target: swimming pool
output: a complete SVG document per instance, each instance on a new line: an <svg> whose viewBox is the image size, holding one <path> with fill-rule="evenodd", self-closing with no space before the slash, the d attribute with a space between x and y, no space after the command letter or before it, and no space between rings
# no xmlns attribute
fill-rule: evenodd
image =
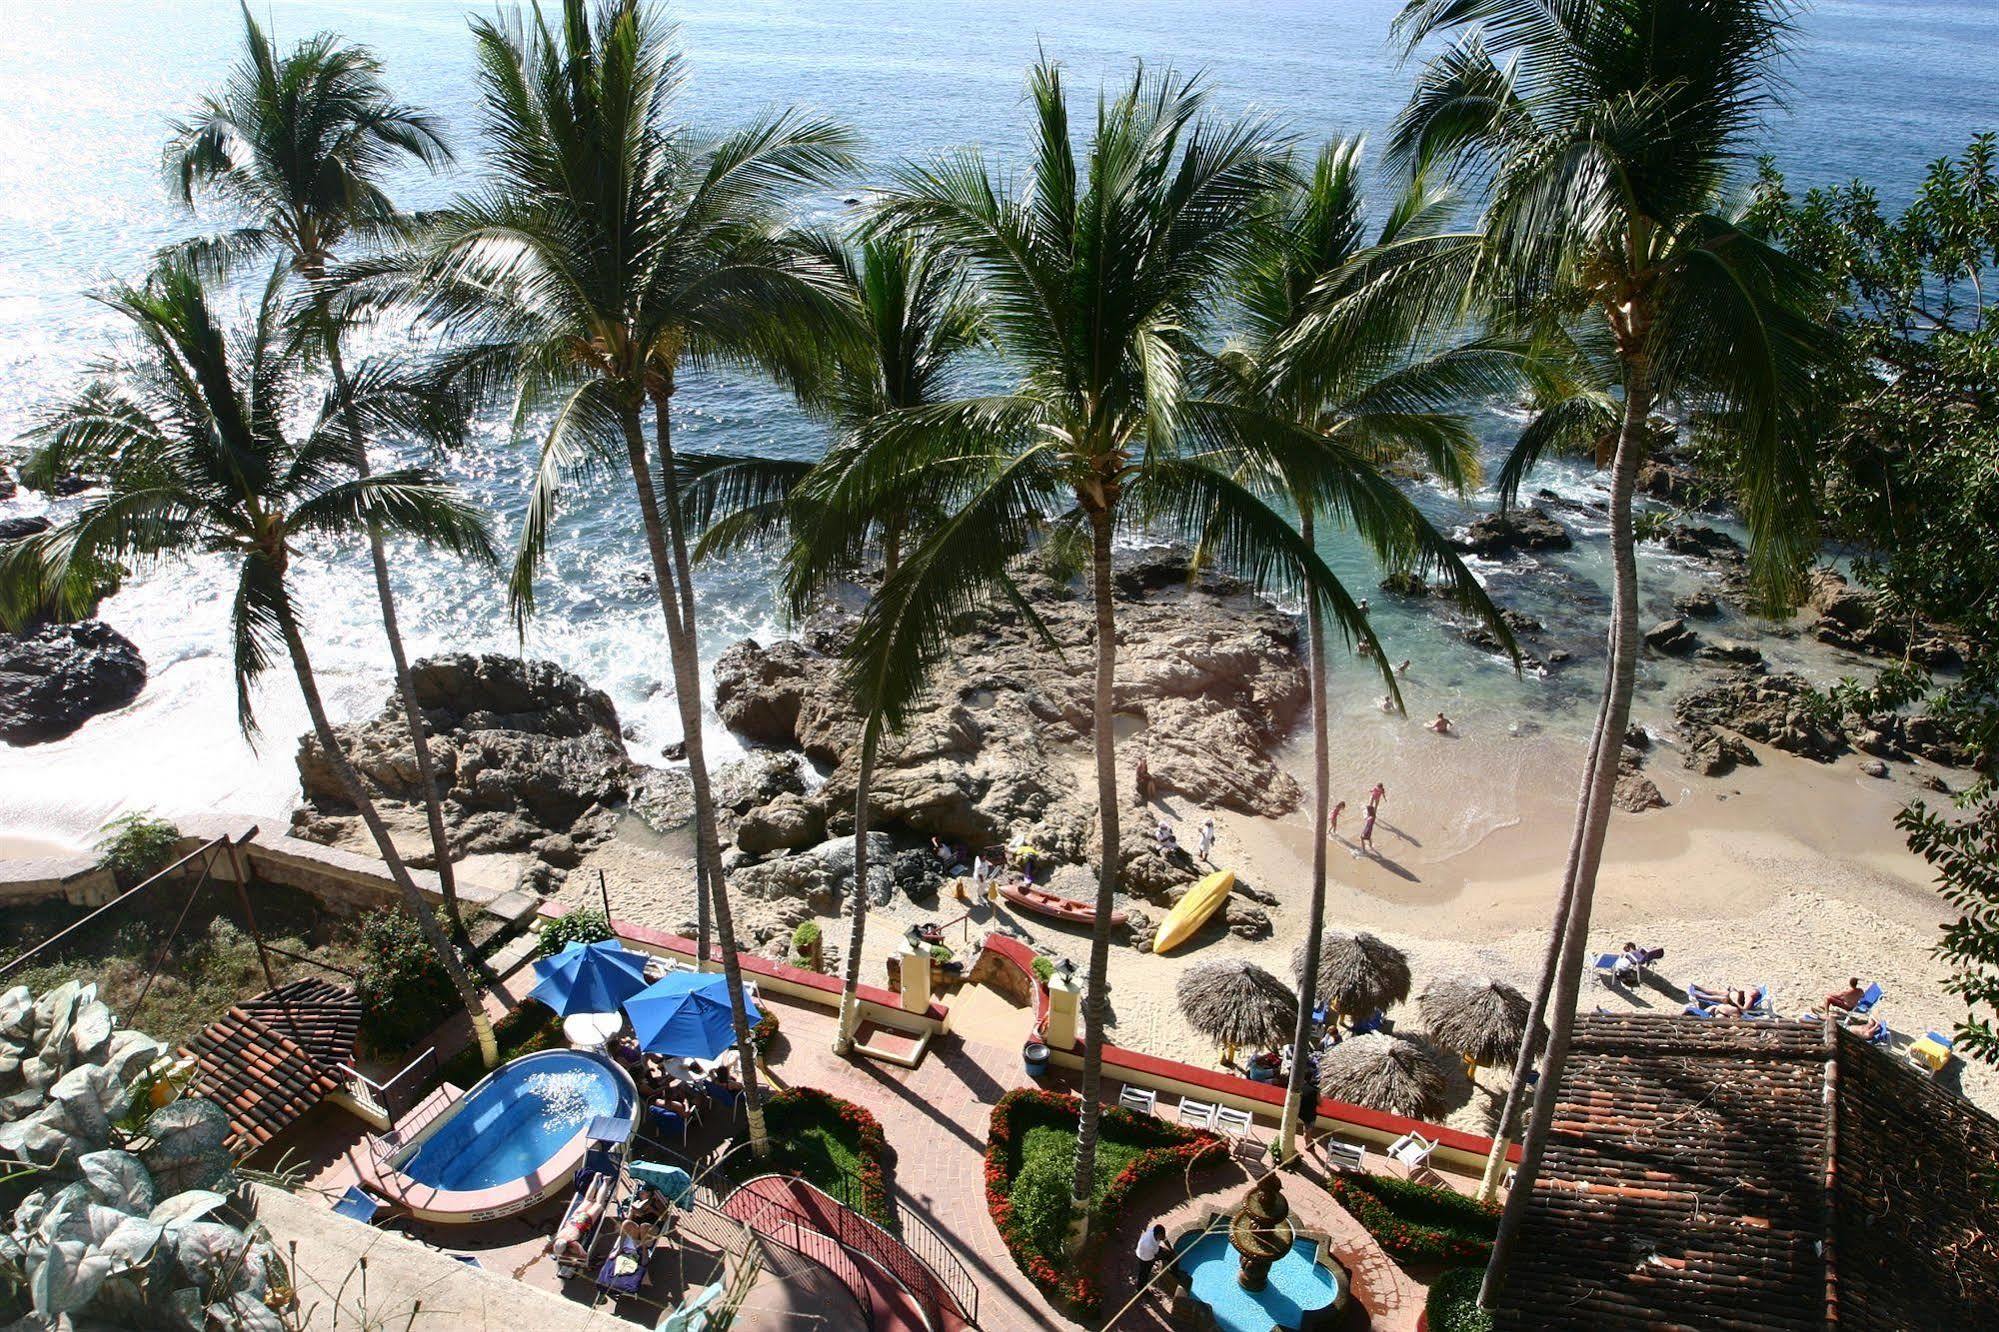
<svg viewBox="0 0 1999 1332"><path fill-rule="evenodd" d="M1295 1239L1291 1251L1271 1266L1265 1290L1254 1293L1242 1289L1237 1278L1240 1263L1224 1229L1197 1238L1177 1259L1177 1267L1191 1278L1193 1296L1208 1305L1223 1332L1271 1332L1272 1328L1298 1329L1313 1326L1335 1307L1340 1295L1340 1277L1316 1261L1321 1241L1310 1238Z"/></svg>
<svg viewBox="0 0 1999 1332"><path fill-rule="evenodd" d="M427 1219L451 1221L483 1220L520 1211L549 1195L565 1182L588 1145L583 1135L595 1116L631 1116L638 1098L630 1077L610 1059L595 1051L555 1050L527 1055L491 1073L377 1170L377 1184L413 1212Z"/></svg>

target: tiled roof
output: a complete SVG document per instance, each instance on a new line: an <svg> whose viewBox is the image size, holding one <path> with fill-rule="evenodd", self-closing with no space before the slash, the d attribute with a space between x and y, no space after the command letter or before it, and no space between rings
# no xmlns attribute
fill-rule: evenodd
<svg viewBox="0 0 1999 1332"><path fill-rule="evenodd" d="M1999 1325L1999 1204L1982 1179L1999 1173L1999 1123L1853 1035L1813 1023L1600 1015L1579 1018L1547 1152L1495 1321L1502 1328L1678 1329L1950 1328Z"/></svg>
<svg viewBox="0 0 1999 1332"><path fill-rule="evenodd" d="M361 1004L355 992L323 979L309 977L296 980L243 1002L240 1008L273 1029L288 1035L329 1070L353 1062L361 1014Z"/></svg>
<svg viewBox="0 0 1999 1332"><path fill-rule="evenodd" d="M261 1145L341 1085L339 1079L293 1040L238 1007L194 1036L181 1052L197 1061L187 1091L219 1102L230 1117L233 1146L242 1153Z"/></svg>

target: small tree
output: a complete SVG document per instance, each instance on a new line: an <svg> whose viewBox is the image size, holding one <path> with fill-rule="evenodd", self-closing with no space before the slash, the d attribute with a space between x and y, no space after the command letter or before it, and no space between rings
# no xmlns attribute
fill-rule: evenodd
<svg viewBox="0 0 1999 1332"><path fill-rule="evenodd" d="M103 824L97 846L101 865L111 870L121 885L129 887L142 881L172 862L182 833L171 821L152 816L151 811L134 811Z"/></svg>
<svg viewBox="0 0 1999 1332"><path fill-rule="evenodd" d="M611 939L615 937L608 919L602 911L578 907L548 922L541 929L538 956L547 957L561 952L573 942L592 943Z"/></svg>

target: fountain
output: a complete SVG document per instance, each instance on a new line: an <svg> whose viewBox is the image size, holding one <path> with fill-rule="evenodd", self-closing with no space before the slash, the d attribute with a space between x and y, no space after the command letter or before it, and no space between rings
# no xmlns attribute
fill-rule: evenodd
<svg viewBox="0 0 1999 1332"><path fill-rule="evenodd" d="M1214 1327L1222 1332L1309 1332L1334 1325L1348 1300L1346 1271L1331 1255L1326 1236L1300 1231L1293 1225L1279 1175L1271 1172L1250 1189L1232 1213L1210 1210L1204 1221L1175 1236L1176 1266L1185 1283L1174 1303L1176 1327Z"/></svg>

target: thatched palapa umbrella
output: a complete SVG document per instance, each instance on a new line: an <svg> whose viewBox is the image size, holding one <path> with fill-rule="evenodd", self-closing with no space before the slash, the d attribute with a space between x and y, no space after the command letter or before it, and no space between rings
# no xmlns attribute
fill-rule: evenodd
<svg viewBox="0 0 1999 1332"><path fill-rule="evenodd" d="M1343 1014L1366 1017L1407 999L1413 983L1407 957L1398 949L1368 932L1326 931L1322 936L1317 983L1317 998L1331 1009L1334 1022ZM1294 977L1303 978L1306 943L1300 942L1293 955Z"/></svg>
<svg viewBox="0 0 1999 1332"><path fill-rule="evenodd" d="M1224 1061L1232 1064L1238 1045L1274 1049L1287 1042L1295 1028L1298 1001L1294 993L1269 971L1242 958L1226 958L1201 963L1183 972L1176 983L1176 996L1181 1012L1195 1030L1224 1046Z"/></svg>
<svg viewBox="0 0 1999 1332"><path fill-rule="evenodd" d="M1515 1060L1526 1031L1529 1005L1524 995L1512 986L1487 976L1457 975L1433 980L1419 996L1420 1009L1430 1042L1441 1048L1458 1052L1465 1061L1467 1079L1472 1078L1477 1066Z"/></svg>
<svg viewBox="0 0 1999 1332"><path fill-rule="evenodd" d="M1340 1100L1410 1118L1429 1119L1441 1109L1447 1078L1446 1066L1433 1050L1409 1040L1376 1032L1348 1038L1322 1055L1318 1063L1321 1093Z"/></svg>

